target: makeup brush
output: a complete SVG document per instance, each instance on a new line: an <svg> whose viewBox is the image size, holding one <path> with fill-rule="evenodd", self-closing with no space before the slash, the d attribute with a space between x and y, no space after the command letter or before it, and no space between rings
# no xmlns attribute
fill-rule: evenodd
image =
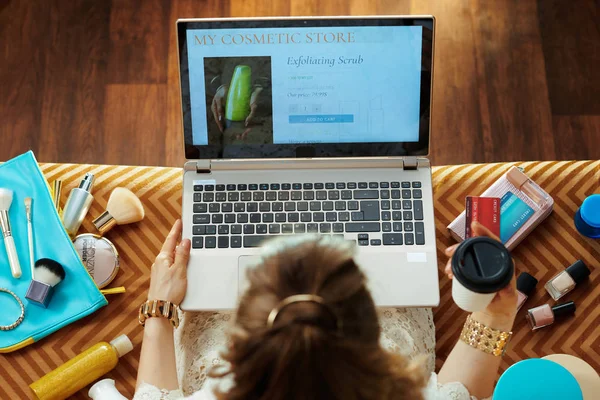
<svg viewBox="0 0 600 400"><path fill-rule="evenodd" d="M55 286L59 284L65 277L65 270L61 264L51 259L44 258L39 260L35 264L34 277L28 289L25 297L33 303L46 308L48 305L53 295Z"/></svg>
<svg viewBox="0 0 600 400"><path fill-rule="evenodd" d="M35 266L34 279L39 282L53 287L62 281L65 277L65 273L64 269L60 263L51 259L43 258L36 261Z"/></svg>
<svg viewBox="0 0 600 400"><path fill-rule="evenodd" d="M28 197L24 199L24 202L26 210L27 226L28 235L29 255L31 274L31 279L33 279L34 273L34 244L33 240L32 219L32 198Z"/></svg>
<svg viewBox="0 0 600 400"><path fill-rule="evenodd" d="M107 204L106 211L92 222L100 233L104 234L116 225L121 225L128 224L140 221L144 218L145 213L142 203L136 195L126 188L118 187L113 190L110 196Z"/></svg>
<svg viewBox="0 0 600 400"><path fill-rule="evenodd" d="M0 188L0 223L4 239L5 246L11 270L12 276L19 279L22 274L16 249L12 234L8 211L9 211L13 198L13 191L5 188Z"/></svg>
<svg viewBox="0 0 600 400"><path fill-rule="evenodd" d="M62 181L60 180L56 180L53 182L52 193L52 199L55 206L60 215L61 211L60 202L62 190Z"/></svg>

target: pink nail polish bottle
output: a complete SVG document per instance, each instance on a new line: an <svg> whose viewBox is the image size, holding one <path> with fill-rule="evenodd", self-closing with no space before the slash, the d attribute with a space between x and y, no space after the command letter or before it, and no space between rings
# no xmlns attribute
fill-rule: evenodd
<svg viewBox="0 0 600 400"><path fill-rule="evenodd" d="M546 283L545 287L547 291L554 300L558 300L565 295L574 289L576 285L582 282L591 274L589 269L582 260L579 260L555 276L549 281Z"/></svg>
<svg viewBox="0 0 600 400"><path fill-rule="evenodd" d="M534 290L538 282L538 280L527 272L523 272L518 276L516 285L517 287L518 302L517 305L517 312L519 311L525 302Z"/></svg>
<svg viewBox="0 0 600 400"><path fill-rule="evenodd" d="M560 304L551 307L548 303L528 310L526 318L530 325L532 330L536 330L550 325L554 323L556 319L566 317L574 314L576 309L575 303L572 301Z"/></svg>

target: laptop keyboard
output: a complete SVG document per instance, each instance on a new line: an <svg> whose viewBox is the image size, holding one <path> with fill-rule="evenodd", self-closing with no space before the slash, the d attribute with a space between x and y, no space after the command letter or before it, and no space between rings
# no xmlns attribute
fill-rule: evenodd
<svg viewBox="0 0 600 400"><path fill-rule="evenodd" d="M347 233L355 235L359 246L417 246L425 244L421 182L416 181L406 182L338 182L316 183L276 183L194 185L192 243L193 248L244 248L258 247L265 240L277 235L311 233L330 234L348 237Z"/></svg>

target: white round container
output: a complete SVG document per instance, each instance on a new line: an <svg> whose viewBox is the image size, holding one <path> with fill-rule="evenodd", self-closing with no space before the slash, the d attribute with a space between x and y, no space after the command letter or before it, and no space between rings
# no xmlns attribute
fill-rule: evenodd
<svg viewBox="0 0 600 400"><path fill-rule="evenodd" d="M572 374L579 384L583 395L583 400L590 400L597 399L600 392L600 376L593 367L583 360L574 356L565 354L553 354L541 358L558 363L565 368Z"/></svg>
<svg viewBox="0 0 600 400"><path fill-rule="evenodd" d="M128 400L115 388L115 381L111 379L103 379L94 384L90 389L87 395L94 400Z"/></svg>

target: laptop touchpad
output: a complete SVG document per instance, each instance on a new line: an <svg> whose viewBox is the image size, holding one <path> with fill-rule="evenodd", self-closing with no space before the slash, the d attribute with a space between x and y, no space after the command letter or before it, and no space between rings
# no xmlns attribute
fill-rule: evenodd
<svg viewBox="0 0 600 400"><path fill-rule="evenodd" d="M242 296L244 292L248 289L249 283L246 276L248 270L255 267L260 260L260 256L240 256L238 259L238 295Z"/></svg>

